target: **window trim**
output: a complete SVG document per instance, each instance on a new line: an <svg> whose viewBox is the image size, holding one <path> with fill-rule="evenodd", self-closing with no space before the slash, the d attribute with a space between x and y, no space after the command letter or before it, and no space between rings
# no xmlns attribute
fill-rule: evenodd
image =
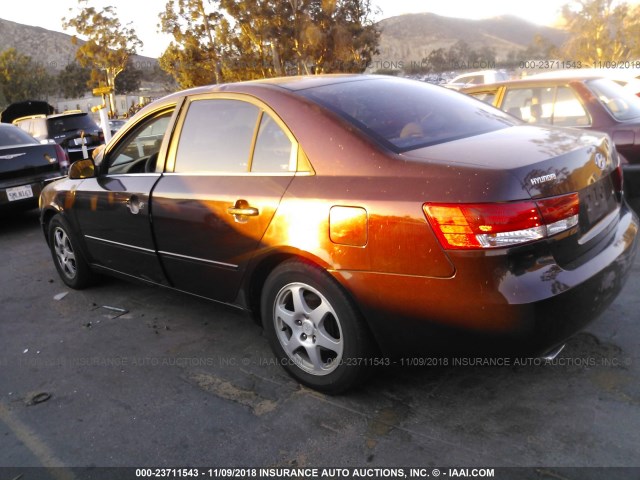
<svg viewBox="0 0 640 480"><path fill-rule="evenodd" d="M271 107L259 99L250 95L224 92L214 92L185 97L184 103L180 109L180 114L175 124L168 150L165 174L193 175L198 176L208 175L225 176L283 176L306 175L315 175L315 171L296 138L286 124ZM247 168L247 172L235 172L208 170L189 172L175 172L178 145L191 103L204 100L234 100L248 103L258 108L259 112L254 128ZM252 172L251 168L255 151L258 131L263 116L265 112L275 121L292 143L292 153L288 172L277 171L271 172Z"/></svg>
<svg viewBox="0 0 640 480"><path fill-rule="evenodd" d="M165 158L169 143L173 134L173 126L180 111L182 106L180 100L177 103L165 104L156 108L151 111L141 119L133 123L128 122L124 127L117 132L117 140L113 142L108 142L107 146L102 154L102 160L98 168L101 176L142 175L158 175L166 171L166 167L161 160ZM164 134L158 154L158 161L155 172L137 173L109 173L110 162L112 154L119 149L123 142L127 142L135 132L139 126L165 114L171 112L169 123L167 129Z"/></svg>

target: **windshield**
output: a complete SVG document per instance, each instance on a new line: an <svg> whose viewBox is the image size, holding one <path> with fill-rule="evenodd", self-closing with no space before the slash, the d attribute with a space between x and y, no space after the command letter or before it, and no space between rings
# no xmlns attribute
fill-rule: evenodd
<svg viewBox="0 0 640 480"><path fill-rule="evenodd" d="M640 117L640 99L632 93L626 90L618 84L608 79L597 79L587 82L587 86L598 98L604 106L616 119L621 121L634 119Z"/></svg>
<svg viewBox="0 0 640 480"><path fill-rule="evenodd" d="M53 117L46 119L49 126L49 132L50 136L57 136L67 132L79 130L87 130L92 132L98 129L98 126L85 114L78 115L66 115L58 117Z"/></svg>
<svg viewBox="0 0 640 480"><path fill-rule="evenodd" d="M306 97L330 109L388 148L398 153L485 133L508 127L520 123L516 119L494 108L463 94L440 87L421 82L389 77L380 77L313 87L298 92Z"/></svg>

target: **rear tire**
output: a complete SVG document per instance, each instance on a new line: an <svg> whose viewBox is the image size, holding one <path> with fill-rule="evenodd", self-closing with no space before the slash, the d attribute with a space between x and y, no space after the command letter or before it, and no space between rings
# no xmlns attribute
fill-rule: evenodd
<svg viewBox="0 0 640 480"><path fill-rule="evenodd" d="M69 226L67 222L59 213L51 219L48 229L49 244L55 266L61 278L66 285L74 289L82 289L92 284L95 279L95 275L84 258L80 249L75 235Z"/></svg>
<svg viewBox="0 0 640 480"><path fill-rule="evenodd" d="M368 377L372 342L369 332L352 302L334 279L322 269L299 260L289 260L276 267L266 280L262 294L261 310L264 329L272 348L280 363L291 376L301 383L319 391L331 394L337 394L354 387Z"/></svg>

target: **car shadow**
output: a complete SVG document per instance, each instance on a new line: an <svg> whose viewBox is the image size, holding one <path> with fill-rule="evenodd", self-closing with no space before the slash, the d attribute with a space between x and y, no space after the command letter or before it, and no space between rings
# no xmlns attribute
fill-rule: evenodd
<svg viewBox="0 0 640 480"><path fill-rule="evenodd" d="M39 210L35 207L34 209L21 211L16 210L2 211L0 213L0 234L8 232L17 233L25 233L33 230L34 226L39 227Z"/></svg>

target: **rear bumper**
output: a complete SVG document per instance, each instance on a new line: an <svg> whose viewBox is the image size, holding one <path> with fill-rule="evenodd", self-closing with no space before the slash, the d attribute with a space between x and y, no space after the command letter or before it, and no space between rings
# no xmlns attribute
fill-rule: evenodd
<svg viewBox="0 0 640 480"><path fill-rule="evenodd" d="M563 268L550 256L512 257L505 253L465 252L451 257L457 272L449 279L356 272L334 271L334 276L352 292L355 300L366 319L383 353L394 356L411 355L534 355L546 352L558 345L592 321L607 308L623 288L636 255L639 224L637 216L624 205L617 227L598 245L598 252L582 264L571 269Z"/></svg>
<svg viewBox="0 0 640 480"><path fill-rule="evenodd" d="M5 210L19 209L34 208L38 206L38 200L42 190L46 184L59 178L59 176L37 180L32 179L12 182L10 186L6 184L0 185L0 209ZM30 187L32 196L30 197L13 200L9 200L8 190L14 188L21 188L24 187Z"/></svg>

